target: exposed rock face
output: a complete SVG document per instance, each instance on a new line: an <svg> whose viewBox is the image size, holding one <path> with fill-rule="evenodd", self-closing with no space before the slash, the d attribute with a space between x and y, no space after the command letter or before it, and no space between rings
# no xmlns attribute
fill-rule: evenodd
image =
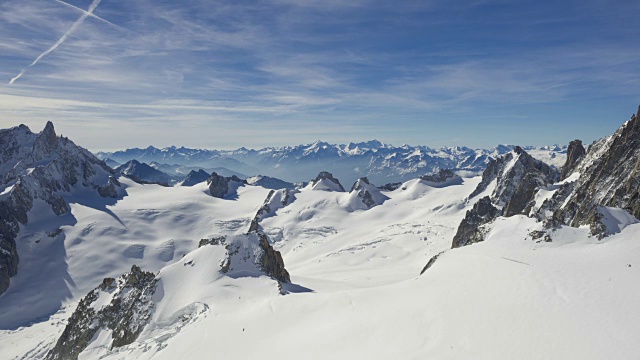
<svg viewBox="0 0 640 360"><path fill-rule="evenodd" d="M546 186L556 181L558 177L557 171L541 161L535 159L528 154L521 148L517 146L514 150L512 163L501 171L497 179L497 185L492 195L493 202L499 206L504 206L504 215L507 216L523 213L527 205L532 198L537 187Z"/></svg>
<svg viewBox="0 0 640 360"><path fill-rule="evenodd" d="M457 176L452 170L446 169L440 169L438 173L429 175L424 175L419 178L422 180L437 183L443 183L450 179L451 179Z"/></svg>
<svg viewBox="0 0 640 360"><path fill-rule="evenodd" d="M359 200L366 209L368 209L381 204L389 198L381 194L380 190L373 185L369 182L368 178L364 177L356 181L352 187L350 193L350 199L349 203L352 208L359 208L356 200Z"/></svg>
<svg viewBox="0 0 640 360"><path fill-rule="evenodd" d="M134 179L140 179L147 183L168 184L171 180L170 176L152 167L145 163L141 163L136 160L130 160L130 161L120 166L115 169L116 172L126 175Z"/></svg>
<svg viewBox="0 0 640 360"><path fill-rule="evenodd" d="M372 195L368 190L366 185L371 185L366 177L363 177L356 181L352 187L350 192L357 192L357 195L368 208L370 208L376 205L376 203Z"/></svg>
<svg viewBox="0 0 640 360"><path fill-rule="evenodd" d="M280 253L272 248L265 233L258 233L260 241L260 246L263 251L263 253L260 259L260 263L264 272L271 277L281 282L287 283L291 282L289 273L285 268L283 259Z"/></svg>
<svg viewBox="0 0 640 360"><path fill-rule="evenodd" d="M108 184L98 187L98 191L101 197L107 197L116 198L117 196L117 191L116 187L120 187L121 185L120 183L115 176L109 176Z"/></svg>
<svg viewBox="0 0 640 360"><path fill-rule="evenodd" d="M334 178L332 174L325 171L321 171L315 179L311 181L311 185L314 190L337 191L344 192L345 190L340 183L338 179Z"/></svg>
<svg viewBox="0 0 640 360"><path fill-rule="evenodd" d="M590 226L593 234L601 237L606 234L606 229L600 221L602 216L599 211L599 207L603 206L624 209L636 218L640 218L640 120L639 115L634 115L612 136L601 140L590 146L587 154L582 162L578 166L581 176L568 195L568 190L562 193L556 192L552 200L556 206L553 210L552 221L547 222L548 226L566 225L577 227L584 225Z"/></svg>
<svg viewBox="0 0 640 360"><path fill-rule="evenodd" d="M210 239L202 239L199 246L213 245L214 246L224 246L227 252L226 258L221 265L220 271L228 275L239 276L238 274L242 274L242 276L249 276L252 274L265 274L278 281L286 283L290 283L290 276L285 267L281 254L270 245L268 238L264 233L258 231L242 235L214 237Z"/></svg>
<svg viewBox="0 0 640 360"><path fill-rule="evenodd" d="M45 126L45 127L38 137L37 137L33 147L33 157L43 158L49 156L57 149L58 145L58 141L52 121L48 121Z"/></svg>
<svg viewBox="0 0 640 360"><path fill-rule="evenodd" d="M227 194L229 190L229 183L228 179L213 172L209 178L207 179L207 183L211 196L219 198L223 198Z"/></svg>
<svg viewBox="0 0 640 360"><path fill-rule="evenodd" d="M238 176L224 177L219 175L214 171L207 180L207 184L209 188L210 194L211 196L219 198L224 198L229 193L230 187L230 182L246 183L245 181L237 177Z"/></svg>
<svg viewBox="0 0 640 360"><path fill-rule="evenodd" d="M77 359L79 354L85 349L95 334L99 331L111 330L112 341L111 346L115 348L130 344L136 339L150 319L155 305L152 298L156 290L157 279L153 273L143 271L138 267L134 265L129 272L116 279L106 278L101 285L86 295L80 302L76 310L71 317L64 331L54 347L47 355L48 360Z"/></svg>
<svg viewBox="0 0 640 360"><path fill-rule="evenodd" d="M259 223L263 218L274 215L277 210L290 204L295 200L295 195L300 191L289 189L281 189L270 191L261 208L257 212L250 224L249 232L254 232L260 229Z"/></svg>
<svg viewBox="0 0 640 360"><path fill-rule="evenodd" d="M0 295L7 290L11 277L17 274L19 260L15 241L20 225L28 223L28 213L32 209L34 200L39 199L47 203L55 216L67 213L70 208L62 195L79 186L93 189L103 197L117 197L117 189L120 185L112 176L114 171L86 150L77 146L69 139L57 136L52 123L48 122L43 131L38 134L33 133L24 125L0 131L0 284Z"/></svg>
<svg viewBox="0 0 640 360"><path fill-rule="evenodd" d="M392 191L393 191L401 187L402 185L401 181L396 183L389 183L378 187L379 190Z"/></svg>
<svg viewBox="0 0 640 360"><path fill-rule="evenodd" d="M586 151L583 145L581 140L575 140L571 141L568 147L566 161L562 169L560 177L562 181L563 180L573 173L576 167L586 154Z"/></svg>
<svg viewBox="0 0 640 360"><path fill-rule="evenodd" d="M481 181L476 188L468 198L473 198L484 192L493 181L497 179L500 174L505 168L507 163L513 160L513 151L503 156L490 161L482 174L482 178Z"/></svg>
<svg viewBox="0 0 640 360"><path fill-rule="evenodd" d="M468 211L460 225L452 243L453 248L463 246L484 240L480 227L492 221L498 216L511 216L519 214L529 214L533 205L533 198L538 189L553 183L558 177L557 171L541 161L535 159L528 154L520 147L516 146L512 152L500 158L491 161L482 176L481 182L471 195L472 198L486 191L489 185L495 181L496 184L491 196L482 198L474 205L473 209Z"/></svg>
<svg viewBox="0 0 640 360"><path fill-rule="evenodd" d="M489 196L482 198L475 204L471 210L467 211L466 215L459 226L452 243L452 248L462 247L474 243L479 242L484 240L484 235L481 230L481 226L492 221L500 214L500 210L493 205Z"/></svg>
<svg viewBox="0 0 640 360"><path fill-rule="evenodd" d="M197 171L191 170L180 184L182 186L193 186L202 182L207 181L210 175L205 171L201 169Z"/></svg>
<svg viewBox="0 0 640 360"><path fill-rule="evenodd" d="M530 202L537 188L551 184L559 177L556 170L541 161L535 159L528 154L520 147L516 146L513 152L491 162L483 174L481 182L470 196L472 198L485 191L491 182L496 181L496 186L491 196L492 203L503 210L503 216L510 216L525 213Z"/></svg>

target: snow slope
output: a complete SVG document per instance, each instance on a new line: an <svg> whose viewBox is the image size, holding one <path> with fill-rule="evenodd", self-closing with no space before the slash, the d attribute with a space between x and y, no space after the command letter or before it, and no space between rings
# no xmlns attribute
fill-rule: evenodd
<svg viewBox="0 0 640 360"><path fill-rule="evenodd" d="M44 205L39 208L40 214L33 213L32 219L21 231L17 241L21 262L21 271L12 280L12 286L0 299L0 328L6 329L25 325L49 315L64 305L81 297L100 283L104 277L115 277L127 271L134 263L147 271L157 272L166 265L175 261L196 248L200 239L220 235L245 233L249 226L250 220L269 191L259 187L241 187L236 200L225 200L212 197L206 194L207 188L205 182L192 187L175 187L167 188L157 185L141 185L122 177L121 182L128 194L116 203L105 199L96 199L85 193L77 193L64 199L71 204L71 213L56 218ZM55 238L48 235L58 229L62 230Z"/></svg>
<svg viewBox="0 0 640 360"><path fill-rule="evenodd" d="M212 269L206 271L209 248L196 250L200 238L243 234L270 191L258 186L240 186L234 200L217 199L206 194L206 185L168 188L122 180L127 196L114 203L84 205L70 197L72 215L44 223L30 222L20 233L20 254L34 265L25 264L7 293L0 298L0 358L12 359L40 357L55 343L78 299L99 284L103 277L121 275L135 263L144 270L166 274L167 288L175 288L167 303L154 312L156 325L145 329L136 343L109 351L105 334L98 335L80 359L199 359L215 357L236 359L261 358L295 359L356 358L381 359L397 358L476 359L582 359L635 358L640 331L640 310L637 306L640 246L636 238L640 226L611 212L612 217L624 223L619 232L598 242L586 229L562 228L553 234L553 243L537 242L529 236L530 231L542 229L542 224L521 215L496 219L482 243L448 251L459 222L472 205L466 198L481 180L473 177L447 186L432 186L418 179L409 181L396 190L381 192L389 199L370 209L352 209L348 192L317 191L308 186L296 194L294 201L259 222L277 250L281 252L293 284L283 286L287 295L278 295L265 277L225 277L212 289L199 285L220 278ZM57 248L64 260L43 271L43 254ZM418 275L430 257L441 253L433 267ZM64 231L55 238L47 238L45 232L59 227ZM186 264L193 258L202 271L193 271ZM175 321L189 308L189 321ZM37 300L21 307L26 298ZM43 300L42 292L56 301Z"/></svg>

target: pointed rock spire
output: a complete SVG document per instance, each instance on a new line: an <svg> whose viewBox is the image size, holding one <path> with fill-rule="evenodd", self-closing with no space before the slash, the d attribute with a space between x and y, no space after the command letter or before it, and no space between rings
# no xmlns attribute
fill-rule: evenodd
<svg viewBox="0 0 640 360"><path fill-rule="evenodd" d="M586 154L586 151L584 147L581 140L575 140L571 141L568 147L567 154L566 162L562 168L561 176L561 180L566 179L573 171L582 159Z"/></svg>
<svg viewBox="0 0 640 360"><path fill-rule="evenodd" d="M58 146L57 136L52 122L48 121L45 127L41 133L37 137L33 148L35 157L48 157Z"/></svg>

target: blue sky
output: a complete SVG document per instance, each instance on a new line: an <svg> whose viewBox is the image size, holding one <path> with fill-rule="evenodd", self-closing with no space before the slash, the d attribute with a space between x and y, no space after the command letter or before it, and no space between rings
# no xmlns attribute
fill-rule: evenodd
<svg viewBox="0 0 640 360"><path fill-rule="evenodd" d="M504 1L409 0L405 1L271 0L254 1L96 0L2 0L0 8L0 128L26 123L36 132L52 119L58 131L93 151L134 147L179 145L208 148L256 147L305 143L320 139L333 143L376 139L393 144L456 145L491 147L498 143L531 144L565 143L577 137L589 142L613 132L636 110L640 100L640 28L637 24L640 2L628 0Z"/></svg>

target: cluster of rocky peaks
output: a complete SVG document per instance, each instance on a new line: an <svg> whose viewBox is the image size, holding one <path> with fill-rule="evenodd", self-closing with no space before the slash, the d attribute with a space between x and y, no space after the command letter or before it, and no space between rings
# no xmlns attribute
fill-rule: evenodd
<svg viewBox="0 0 640 360"><path fill-rule="evenodd" d="M0 287L0 294L7 290L10 277L17 275L19 261L15 241L20 225L29 222L29 212L37 201L44 201L51 209L52 213L59 216L69 212L70 208L65 197L75 191L89 191L103 197L118 197L120 184L114 175L114 171L84 148L77 146L69 139L56 135L53 124L49 121L41 133L33 133L27 126L23 125L0 131Z"/></svg>
<svg viewBox="0 0 640 360"><path fill-rule="evenodd" d="M480 198L462 221L452 243L453 248L484 240L484 226L500 216L526 215L543 221L547 231L543 234L536 234L537 238L543 237L548 241L552 241L552 230L563 225L575 227L590 226L592 235L602 238L620 229L621 224L617 223L612 214L622 211L636 219L640 217L640 154L640 112L632 117L615 134L594 142L586 151L579 139L569 143L565 164L559 171L531 157L523 149L516 147L513 152L491 161L483 173L481 182L470 196L469 201ZM551 195L537 196L541 191Z"/></svg>

